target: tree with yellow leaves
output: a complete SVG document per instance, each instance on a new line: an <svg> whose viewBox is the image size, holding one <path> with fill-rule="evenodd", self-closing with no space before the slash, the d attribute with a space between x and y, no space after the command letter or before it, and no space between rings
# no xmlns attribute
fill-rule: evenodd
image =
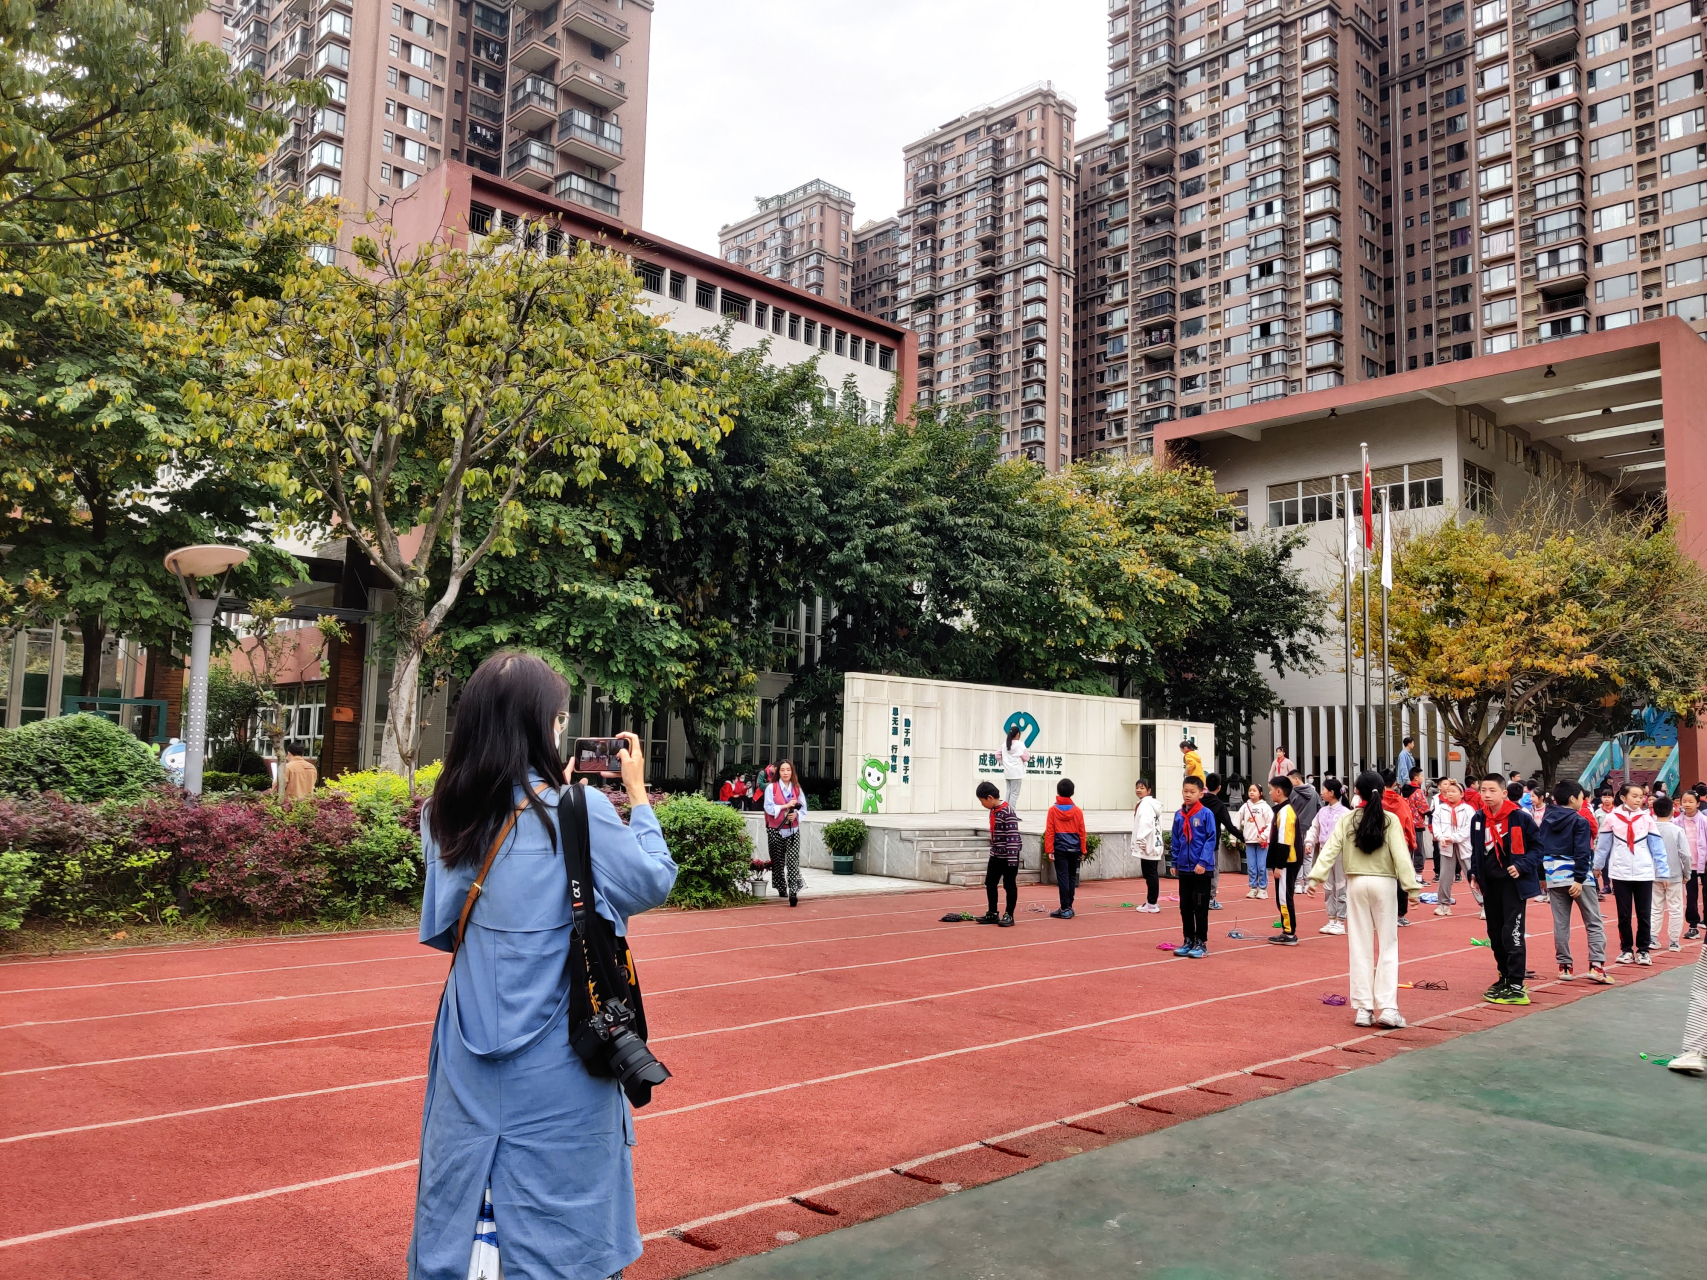
<svg viewBox="0 0 1707 1280"><path fill-rule="evenodd" d="M287 279L280 299L246 301L208 335L222 362L221 381L190 390L205 436L220 448L254 455L277 493L276 523L301 532L336 532L356 540L389 584L396 605L388 618L395 654L381 755L382 767L410 774L417 749L418 682L423 653L456 604L470 573L490 556L514 554L530 497L599 486L607 465L649 482L678 472L729 429L723 353L709 342L673 337L639 302L639 282L625 258L585 245L570 254L546 254L543 229L489 236L468 250L434 243L401 253L387 234L357 238L351 268L302 261Z"/></svg>

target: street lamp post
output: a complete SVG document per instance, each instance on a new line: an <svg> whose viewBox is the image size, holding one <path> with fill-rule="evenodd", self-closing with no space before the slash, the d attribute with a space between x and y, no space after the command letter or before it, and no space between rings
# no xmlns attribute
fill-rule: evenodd
<svg viewBox="0 0 1707 1280"><path fill-rule="evenodd" d="M186 706L184 788L189 795L201 795L205 749L207 697L212 627L230 570L247 560L250 552L238 546L199 545L174 550L165 557L165 566L178 577L192 621L191 657ZM199 595L196 578L220 576L220 586L211 598Z"/></svg>

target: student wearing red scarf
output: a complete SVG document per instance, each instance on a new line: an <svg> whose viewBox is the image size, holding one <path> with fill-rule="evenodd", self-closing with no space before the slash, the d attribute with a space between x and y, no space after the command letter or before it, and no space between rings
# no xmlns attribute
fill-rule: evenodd
<svg viewBox="0 0 1707 1280"><path fill-rule="evenodd" d="M1486 774L1479 786L1484 807L1471 820L1471 874L1482 892L1491 948L1499 968L1498 976L1483 998L1492 1004L1529 1005L1524 983L1526 978L1525 909L1528 898L1540 895L1538 832L1532 817L1508 797L1506 781L1497 774Z"/></svg>
<svg viewBox="0 0 1707 1280"><path fill-rule="evenodd" d="M1410 804L1395 788L1397 777L1395 770L1387 769L1380 772L1383 784L1382 799L1383 808L1398 818L1403 831L1408 853L1412 857L1413 867L1420 871L1420 866L1417 862L1417 833L1412 824L1413 814ZM1400 886L1398 893L1398 926L1408 927L1409 894Z"/></svg>

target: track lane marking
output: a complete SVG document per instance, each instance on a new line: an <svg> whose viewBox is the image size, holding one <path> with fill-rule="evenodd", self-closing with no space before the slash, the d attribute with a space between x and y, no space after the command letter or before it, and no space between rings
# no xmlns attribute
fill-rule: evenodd
<svg viewBox="0 0 1707 1280"><path fill-rule="evenodd" d="M131 979L41 987L0 990L0 997L23 994L35 994L198 980L333 967L346 967L365 964L390 963L430 959L445 960L446 953L431 949L397 956L355 959L202 974L177 975L155 978Z"/></svg>
<svg viewBox="0 0 1707 1280"><path fill-rule="evenodd" d="M26 1028L62 1025L173 1013L271 1003L292 1000L372 993L442 986L442 981L434 979L427 982L391 985L367 988L258 997L252 999L216 1002L190 1006L178 1006L58 1019L26 1021L9 1024L0 1024L0 1031Z"/></svg>
<svg viewBox="0 0 1707 1280"><path fill-rule="evenodd" d="M352 1084L244 1100L177 1111L1 1137L0 1145L4 1145L91 1131L129 1126L272 1103L389 1086L425 1080L427 1076L423 1073L385 1080L361 1082Z"/></svg>
<svg viewBox="0 0 1707 1280"><path fill-rule="evenodd" d="M429 1020L302 1037L170 1051L99 1060L92 1060L0 1071L0 1077L38 1075L67 1070L244 1050L274 1047L366 1035L433 1025L434 1019Z"/></svg>

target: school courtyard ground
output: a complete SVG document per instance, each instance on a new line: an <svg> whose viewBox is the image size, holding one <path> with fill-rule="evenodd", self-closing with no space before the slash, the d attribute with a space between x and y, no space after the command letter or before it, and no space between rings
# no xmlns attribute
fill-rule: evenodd
<svg viewBox="0 0 1707 1280"><path fill-rule="evenodd" d="M663 1280L701 1270L728 1277L1170 1277L1634 1277L1698 1272L1707 1199L1707 1085L1641 1060L1676 1050L1696 944L1605 989L1555 982L1549 921L1539 907L1529 917L1535 1004L1523 1010L1481 1004L1492 966L1479 920L1422 913L1400 937L1406 1030L1363 1031L1325 997L1345 994L1345 939L1319 935L1321 900L1302 899L1300 947L1266 945L1273 903L1244 901L1230 876L1206 961L1174 960L1177 914L1137 915L1141 883L1087 882L1076 921L1052 921L1053 889L1026 887L1016 929L940 920L951 908L981 908L982 892L957 889L816 897L708 913L652 913L633 924L656 1048L676 1076L637 1117L636 1179L646 1251L628 1280ZM410 1221L426 1044L445 964L406 933L388 932L13 959L0 965L0 1276L400 1277Z"/></svg>

